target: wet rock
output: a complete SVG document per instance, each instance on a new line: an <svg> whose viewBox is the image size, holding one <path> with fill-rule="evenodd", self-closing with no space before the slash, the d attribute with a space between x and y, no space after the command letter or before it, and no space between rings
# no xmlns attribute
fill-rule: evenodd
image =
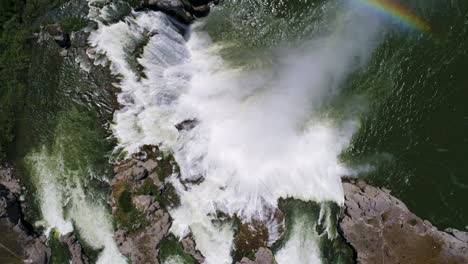
<svg viewBox="0 0 468 264"><path fill-rule="evenodd" d="M53 24L52 25L48 25L45 29L47 33L51 36L60 47L64 49L69 49L71 46L71 41L69 33L65 32L64 31L62 27L58 24Z"/></svg>
<svg viewBox="0 0 468 264"><path fill-rule="evenodd" d="M161 209L151 214L151 221L149 225L137 232L130 233L123 230L118 230L115 235L116 240L120 250L124 255L129 256L131 263L153 263L158 264L159 245L162 240L168 233L171 223L170 217L168 213Z"/></svg>
<svg viewBox="0 0 468 264"><path fill-rule="evenodd" d="M357 253L357 263L409 263L439 264L446 263L468 263L468 244L460 238L466 237L466 233L458 231L453 235L438 230L427 221L423 220L412 213L408 209L400 200L390 195L388 191L373 187L362 181L349 179L343 183L345 195L345 211L340 226L344 236Z"/></svg>
<svg viewBox="0 0 468 264"><path fill-rule="evenodd" d="M162 11L176 17L178 19L185 23L189 24L189 23L193 22L194 18L192 14L186 10L186 6L182 0L143 0L142 6L153 10Z"/></svg>
<svg viewBox="0 0 468 264"><path fill-rule="evenodd" d="M150 159L146 161L141 164L141 166L147 170L147 171L151 171L151 172L155 170L156 169L158 165L157 161Z"/></svg>
<svg viewBox="0 0 468 264"><path fill-rule="evenodd" d="M189 131L193 129L198 123L199 122L195 119L188 119L190 120L186 120L176 125L175 126L178 131Z"/></svg>
<svg viewBox="0 0 468 264"><path fill-rule="evenodd" d="M205 17L209 15L211 9L210 5L206 4L208 5L204 5L198 6L197 7L193 6L191 12L195 17L200 18Z"/></svg>
<svg viewBox="0 0 468 264"><path fill-rule="evenodd" d="M236 263L241 264L275 264L277 263L275 259L274 258L273 253L267 248L262 247L261 249L260 247L255 255L255 261L253 261L245 257L239 262Z"/></svg>
<svg viewBox="0 0 468 264"><path fill-rule="evenodd" d="M59 241L65 244L66 244L70 252L72 264L88 264L89 262L88 258L85 256L81 245L73 233L69 233L69 234L61 236Z"/></svg>
<svg viewBox="0 0 468 264"><path fill-rule="evenodd" d="M204 257L199 250L196 249L196 245L191 234L188 235L188 236L183 239L181 241L184 252L190 255L199 263L204 263L205 258Z"/></svg>
<svg viewBox="0 0 468 264"><path fill-rule="evenodd" d="M256 252L259 248L266 247L268 243L269 239L269 234L267 226L263 222L254 220L250 223L241 223L241 224L234 238L235 258L237 260L241 259L243 256L247 256Z"/></svg>
<svg viewBox="0 0 468 264"><path fill-rule="evenodd" d="M269 249L265 248L260 248L256 254L256 260L255 260L257 264L276 264L276 262L272 253Z"/></svg>
<svg viewBox="0 0 468 264"><path fill-rule="evenodd" d="M22 215L22 212L21 207L19 201L15 195L5 186L0 184L0 217L8 219L11 224L15 225L19 223L21 219Z"/></svg>
<svg viewBox="0 0 468 264"><path fill-rule="evenodd" d="M186 24L190 24L194 21L196 17L204 17L208 15L210 11L210 6L213 4L217 4L220 2L217 0L188 0L142 0L142 7L164 12L176 18L180 21Z"/></svg>
<svg viewBox="0 0 468 264"><path fill-rule="evenodd" d="M444 230L448 233L452 235L456 238L464 242L468 243L468 232L464 232L451 228L447 228L449 229Z"/></svg>
<svg viewBox="0 0 468 264"><path fill-rule="evenodd" d="M39 237L34 231L31 225L24 220L21 205L19 198L21 188L17 179L16 181L12 167L0 167L0 197L0 244L1 242L0 254L5 257L2 258L5 264L9 262L13 263L21 260L25 263L44 264L49 262L51 253L50 249L45 244L45 237ZM11 191L7 186L12 187Z"/></svg>
<svg viewBox="0 0 468 264"><path fill-rule="evenodd" d="M135 180L140 181L144 179L148 176L148 169L147 171L144 167L136 166L134 168L133 166L131 173Z"/></svg>
<svg viewBox="0 0 468 264"><path fill-rule="evenodd" d="M256 262L249 259L245 257L243 258L242 258L240 262L236 262L239 264L256 264Z"/></svg>
<svg viewBox="0 0 468 264"><path fill-rule="evenodd" d="M20 181L14 177L14 170L11 166L5 166L1 167L0 165L0 184L4 185L10 192L18 196L21 194L22 189L20 183Z"/></svg>

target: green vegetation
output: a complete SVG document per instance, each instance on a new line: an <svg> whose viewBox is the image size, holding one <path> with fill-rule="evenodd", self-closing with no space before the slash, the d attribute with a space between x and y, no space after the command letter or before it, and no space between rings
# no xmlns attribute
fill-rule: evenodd
<svg viewBox="0 0 468 264"><path fill-rule="evenodd" d="M70 18L66 18L59 24L61 24L64 31L67 32L73 32L78 31L82 29L87 26L87 21L85 18L81 17L68 17Z"/></svg>
<svg viewBox="0 0 468 264"><path fill-rule="evenodd" d="M158 190L157 186L156 186L151 178L146 178L143 183L141 187L136 190L136 194L139 195L149 195L153 196L158 200L160 196L160 190Z"/></svg>
<svg viewBox="0 0 468 264"><path fill-rule="evenodd" d="M123 212L128 213L132 211L133 207L132 199L132 195L129 191L125 190L126 191L123 191L118 200L119 207L121 208Z"/></svg>
<svg viewBox="0 0 468 264"><path fill-rule="evenodd" d="M191 264L195 263L194 259L188 254L184 252L183 248L181 244L174 235L170 235L167 237L162 241L161 240L159 257L161 263L164 263L170 259L173 258L177 259L179 261L176 263Z"/></svg>
<svg viewBox="0 0 468 264"><path fill-rule="evenodd" d="M136 231L143 227L147 225L147 221L144 213L137 210L134 205L132 199L132 193L127 190L129 186L125 186L125 188L117 197L117 210L115 214L115 220L118 227L127 231L132 232Z"/></svg>
<svg viewBox="0 0 468 264"><path fill-rule="evenodd" d="M156 169L157 174L159 179L163 182L166 178L170 176L174 173L179 173L179 169L177 164L173 156L169 154L162 153L162 159L158 162L158 166Z"/></svg>

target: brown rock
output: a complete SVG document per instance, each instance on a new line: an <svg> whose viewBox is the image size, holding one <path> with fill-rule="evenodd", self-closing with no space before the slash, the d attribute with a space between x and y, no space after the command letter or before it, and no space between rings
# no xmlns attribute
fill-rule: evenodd
<svg viewBox="0 0 468 264"><path fill-rule="evenodd" d="M12 168L8 167L6 168L0 167L0 244L0 253L2 256L2 263L14 263L23 261L24 263L45 264L49 262L51 253L50 249L46 246L44 237L39 237L33 230L31 225L24 220L21 204L19 198L21 187L15 177Z"/></svg>
<svg viewBox="0 0 468 264"><path fill-rule="evenodd" d="M149 208L153 201L153 199L151 196L147 195L141 195L139 196L134 196L133 198L133 202L136 208L139 210L144 212L145 211Z"/></svg>
<svg viewBox="0 0 468 264"><path fill-rule="evenodd" d="M135 233L129 234L122 230L118 230L115 235L115 238L122 253L130 257L131 263L151 263L158 264L159 249L158 248L161 241L167 234L171 225L170 217L168 213L161 209L152 214L151 224Z"/></svg>
<svg viewBox="0 0 468 264"><path fill-rule="evenodd" d="M181 241L185 254L186 253L190 255L199 263L203 263L205 259L201 252L196 249L196 245L194 240L193 239L192 235L190 235L186 237Z"/></svg>
<svg viewBox="0 0 468 264"><path fill-rule="evenodd" d="M343 183L345 195L345 211L340 226L345 238L357 252L358 263L367 264L384 263L419 264L468 263L468 244L452 235L439 231L428 222L421 219L409 211L407 207L398 199L390 195L389 191L373 187L362 181L349 180ZM463 237L462 231L457 237Z"/></svg>
<svg viewBox="0 0 468 264"><path fill-rule="evenodd" d="M255 255L255 261L253 261L247 258L246 257L242 258L240 262L237 262L237 264L275 264L277 263L275 259L274 258L273 253L267 248L262 247L261 249L260 247Z"/></svg>

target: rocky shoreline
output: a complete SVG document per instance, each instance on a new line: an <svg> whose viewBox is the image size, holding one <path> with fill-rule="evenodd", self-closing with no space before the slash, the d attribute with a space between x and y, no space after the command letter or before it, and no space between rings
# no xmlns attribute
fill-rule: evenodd
<svg viewBox="0 0 468 264"><path fill-rule="evenodd" d="M357 253L357 263L367 264L382 263L418 263L433 264L452 263L468 263L468 233L452 229L447 232L439 231L427 221L420 218L409 211L405 204L390 194L389 190L374 187L361 180L355 179L345 179L343 185L345 196L345 202L344 213L339 225L344 237Z"/></svg>
<svg viewBox="0 0 468 264"><path fill-rule="evenodd" d="M392 196L388 190L374 187L361 180L345 178L343 184L345 195L345 202L342 215L338 224L340 232L356 253L355 263L468 263L468 233L452 229L445 232L438 230L427 221L423 220L410 212L403 202ZM189 259L194 263L204 263L204 257L197 248L194 239L190 233L183 238L178 239L169 233L172 219L168 212L169 208L179 205L177 195L166 179L177 174L177 167L172 157L166 156L155 146L145 146L142 151L116 165L115 170L116 175L112 182L112 211L118 225L115 234L115 238L122 253L127 256L132 263L163 263L167 254L167 246L178 249L178 253ZM23 219L21 196L22 188L11 167L3 167L0 171L0 225L6 230L12 230L10 236L0 238L1 248L11 255L12 259L20 259L26 263L51 263L51 249L45 236L37 234L29 223ZM90 263L75 235L71 233L62 235L58 240L69 249L71 263L82 264ZM276 263L272 251L265 242L251 248L254 253L250 258L244 257L236 263L241 264L265 264ZM247 231L239 229L236 236L242 235L255 237L256 228L248 228Z"/></svg>

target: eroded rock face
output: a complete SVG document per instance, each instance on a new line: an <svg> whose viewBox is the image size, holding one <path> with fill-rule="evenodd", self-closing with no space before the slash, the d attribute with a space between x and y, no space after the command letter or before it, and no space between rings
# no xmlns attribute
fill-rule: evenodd
<svg viewBox="0 0 468 264"><path fill-rule="evenodd" d="M345 195L345 211L340 226L344 236L357 253L357 263L368 264L384 263L419 264L468 263L468 243L462 239L467 234L457 230L454 235L439 231L428 222L423 220L412 213L408 209L401 201L391 195L389 191L373 187L360 180L348 180L343 183Z"/></svg>

